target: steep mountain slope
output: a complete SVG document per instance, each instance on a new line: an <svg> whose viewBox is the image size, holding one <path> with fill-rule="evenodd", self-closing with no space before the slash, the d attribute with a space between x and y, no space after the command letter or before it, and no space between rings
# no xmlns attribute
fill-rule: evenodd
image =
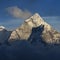
<svg viewBox="0 0 60 60"><path fill-rule="evenodd" d="M7 39L8 41L8 39L10 36L11 31L7 31L5 27L1 26L0 27L0 43L4 43Z"/></svg>
<svg viewBox="0 0 60 60"><path fill-rule="evenodd" d="M38 27L39 26L44 25L44 30L41 35L41 37L42 37L44 42L49 43L60 43L60 33L58 32L54 29L47 23L40 17L38 13L35 14L31 17L29 19L25 20L24 24L23 24L18 28L14 31L13 30L9 39L9 41L14 41L19 39L20 40L25 40L23 39L27 40L28 40L28 39L30 36L32 32L32 30L34 27ZM35 36L37 39L39 38ZM39 31L40 31L40 30L39 29ZM31 39L32 39L32 38L31 37Z"/></svg>

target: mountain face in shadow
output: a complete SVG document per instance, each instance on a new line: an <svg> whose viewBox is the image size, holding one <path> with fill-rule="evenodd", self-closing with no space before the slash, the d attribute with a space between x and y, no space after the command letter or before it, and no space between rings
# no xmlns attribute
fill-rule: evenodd
<svg viewBox="0 0 60 60"><path fill-rule="evenodd" d="M28 41L32 43L36 42L40 42L43 41L42 34L44 30L44 25L40 25L40 26L32 28L32 31L30 37L29 36Z"/></svg>
<svg viewBox="0 0 60 60"><path fill-rule="evenodd" d="M5 43L6 40L7 42L11 34L11 31L8 31L4 28L0 27L0 44Z"/></svg>

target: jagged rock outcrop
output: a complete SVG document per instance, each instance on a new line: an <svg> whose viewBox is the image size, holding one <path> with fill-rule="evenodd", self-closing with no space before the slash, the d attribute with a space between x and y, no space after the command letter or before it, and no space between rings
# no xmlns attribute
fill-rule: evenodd
<svg viewBox="0 0 60 60"><path fill-rule="evenodd" d="M43 41L47 43L60 43L60 33L58 32L54 29L47 23L40 17L38 13L35 14L31 17L29 19L25 20L24 24L23 24L18 28L14 31L13 30L9 39L9 41L19 40L17 39L22 40L24 40L22 39L28 40L28 39L30 36L32 32L32 28L35 27L37 27L41 25L44 25L44 30L42 34Z"/></svg>

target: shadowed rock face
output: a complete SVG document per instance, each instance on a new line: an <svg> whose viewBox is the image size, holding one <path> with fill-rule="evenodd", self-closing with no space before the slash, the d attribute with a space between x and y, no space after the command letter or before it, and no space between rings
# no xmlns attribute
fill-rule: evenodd
<svg viewBox="0 0 60 60"><path fill-rule="evenodd" d="M29 19L25 20L24 24L23 24L18 28L14 31L13 30L9 39L9 41L22 40L29 40L27 39L31 36L33 28L36 27L37 28L36 30L37 32L39 28L38 27L42 25L44 25L44 30L43 30L41 35L43 39L44 42L49 43L55 43L53 44L57 43L55 44L60 44L60 33L55 30L47 23L38 15L40 14L35 13L37 14L35 14L31 17ZM40 28L39 33L41 30ZM35 33L35 30L34 31ZM39 34L38 33L38 35L39 35ZM37 37L37 39L38 39L38 38Z"/></svg>
<svg viewBox="0 0 60 60"><path fill-rule="evenodd" d="M42 39L42 34L44 30L44 25L40 25L40 26L32 28L32 32L29 38L28 37L28 41L32 43L37 42L42 42L43 38Z"/></svg>
<svg viewBox="0 0 60 60"><path fill-rule="evenodd" d="M3 43L9 39L11 32L12 31L8 31L5 29L0 29L0 43Z"/></svg>

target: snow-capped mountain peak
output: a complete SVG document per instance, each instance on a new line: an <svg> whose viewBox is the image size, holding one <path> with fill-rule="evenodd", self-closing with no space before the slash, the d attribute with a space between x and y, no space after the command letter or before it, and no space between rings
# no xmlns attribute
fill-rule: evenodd
<svg viewBox="0 0 60 60"><path fill-rule="evenodd" d="M39 28L35 30L36 32L42 30L41 29L41 27L44 26L44 30L42 32L41 37L42 37L44 42L49 43L60 43L60 33L58 32L53 28L52 27L51 25L44 21L38 13L35 13L33 16L26 20L24 22L21 26L16 29L17 30L12 31L11 35L9 39L9 41L20 40L28 40L28 39L32 33L32 29L36 27L39 27L40 25L40 30L39 29ZM36 37L38 40L38 37L37 36L34 36L34 39ZM32 34L35 35L36 35L37 34ZM32 37L31 39L33 40Z"/></svg>
<svg viewBox="0 0 60 60"><path fill-rule="evenodd" d="M4 26L0 26L0 31L4 30L6 28Z"/></svg>
<svg viewBox="0 0 60 60"><path fill-rule="evenodd" d="M4 26L0 26L0 29L5 29L5 27Z"/></svg>

